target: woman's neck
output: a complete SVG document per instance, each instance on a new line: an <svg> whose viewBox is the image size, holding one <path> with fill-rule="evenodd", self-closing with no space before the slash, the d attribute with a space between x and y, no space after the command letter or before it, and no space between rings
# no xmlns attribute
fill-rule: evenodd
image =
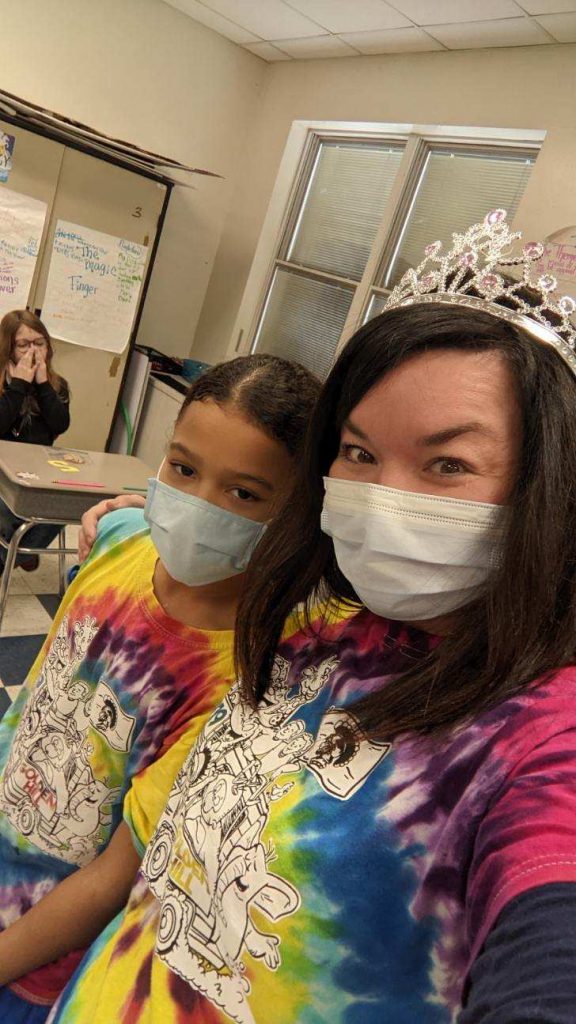
<svg viewBox="0 0 576 1024"><path fill-rule="evenodd" d="M236 612L243 583L243 573L218 582L192 587L176 581L170 576L160 560L155 565L153 585L155 595L166 614L184 625L199 629L216 631L234 629Z"/></svg>

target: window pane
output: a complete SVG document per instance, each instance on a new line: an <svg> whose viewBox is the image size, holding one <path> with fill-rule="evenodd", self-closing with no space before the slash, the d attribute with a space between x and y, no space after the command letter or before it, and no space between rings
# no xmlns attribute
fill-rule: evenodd
<svg viewBox="0 0 576 1024"><path fill-rule="evenodd" d="M535 158L527 156L462 154L431 150L417 188L415 198L404 228L400 243L391 266L377 283L386 287L393 287L408 268L421 262L425 245L436 240L450 243L452 232L465 230L471 224L481 221L491 208L501 207L507 210L512 220L529 178Z"/></svg>
<svg viewBox="0 0 576 1024"><path fill-rule="evenodd" d="M381 313L387 300L387 296L377 293L373 293L370 300L364 322L372 319Z"/></svg>
<svg viewBox="0 0 576 1024"><path fill-rule="evenodd" d="M275 274L255 344L257 351L276 355L299 362L321 377L326 376L330 368L353 296L353 290L323 282L278 268Z"/></svg>
<svg viewBox="0 0 576 1024"><path fill-rule="evenodd" d="M361 278L403 155L403 146L343 143L322 143L319 149L315 165L286 258L290 262L357 280Z"/></svg>

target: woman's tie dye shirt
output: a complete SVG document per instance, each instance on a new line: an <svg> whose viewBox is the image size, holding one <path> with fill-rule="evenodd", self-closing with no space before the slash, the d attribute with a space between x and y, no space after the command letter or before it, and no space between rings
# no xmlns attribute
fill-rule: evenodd
<svg viewBox="0 0 576 1024"><path fill-rule="evenodd" d="M122 817L123 799L132 777L165 751L192 722L202 722L224 696L231 682L233 631L208 632L187 628L166 615L154 596L152 581L157 556L140 509L112 513L101 520L94 552L65 595L50 632L18 698L0 724L0 928L6 928L78 866L88 863L104 848ZM53 1002L80 959L74 954L34 972L11 987L16 993L35 1002Z"/></svg>
<svg viewBox="0 0 576 1024"><path fill-rule="evenodd" d="M404 737L390 745L359 739L349 707L361 695L394 683L394 677L435 642L418 632L362 612L314 640L301 632L281 645L272 686L256 712L244 704L235 686L212 715L180 771L147 850L127 907L93 945L49 1020L54 1024L376 1024L445 1024L457 1017L467 971L501 909L521 891L552 881L576 881L576 669L570 668L434 742ZM146 842L157 811L146 811L149 795L168 785L175 766L168 754L134 783L124 811L138 842Z"/></svg>

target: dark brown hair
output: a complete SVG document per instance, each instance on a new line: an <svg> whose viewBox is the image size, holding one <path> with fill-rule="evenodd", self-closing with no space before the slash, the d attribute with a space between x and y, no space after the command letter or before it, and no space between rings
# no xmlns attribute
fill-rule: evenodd
<svg viewBox="0 0 576 1024"><path fill-rule="evenodd" d="M317 600L359 601L336 563L332 541L320 531L323 481L338 451L341 427L354 408L378 381L406 360L432 348L500 352L511 367L523 419L523 433L518 476L513 491L501 564L475 602L456 613L456 627L433 651L380 694L366 697L354 706L362 728L372 737L389 740L401 732L432 733L445 729L518 692L545 673L576 661L576 380L554 349L534 341L519 329L484 312L433 304L393 309L368 322L349 341L325 383L310 424L303 464L287 509L266 532L250 564L237 618L236 659L246 696L254 703L265 693L285 619L301 601L309 609Z"/></svg>
<svg viewBox="0 0 576 1024"><path fill-rule="evenodd" d="M302 453L307 426L314 406L320 392L320 381L301 365L272 355L256 354L245 357L239 357L211 368L201 375L189 388L178 415L178 421L192 402L210 399L221 405L232 404L251 422L269 436L283 444L293 457Z"/></svg>

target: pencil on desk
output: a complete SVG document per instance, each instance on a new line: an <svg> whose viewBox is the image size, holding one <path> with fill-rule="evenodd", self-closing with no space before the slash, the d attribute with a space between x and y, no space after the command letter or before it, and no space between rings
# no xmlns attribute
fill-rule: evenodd
<svg viewBox="0 0 576 1024"><path fill-rule="evenodd" d="M52 480L52 483L55 484L67 486L83 487L92 488L105 488L105 484L101 483L70 480Z"/></svg>
<svg viewBox="0 0 576 1024"><path fill-rule="evenodd" d="M131 492L136 493L146 494L148 489L149 488L136 487L132 487L123 485L122 490Z"/></svg>

